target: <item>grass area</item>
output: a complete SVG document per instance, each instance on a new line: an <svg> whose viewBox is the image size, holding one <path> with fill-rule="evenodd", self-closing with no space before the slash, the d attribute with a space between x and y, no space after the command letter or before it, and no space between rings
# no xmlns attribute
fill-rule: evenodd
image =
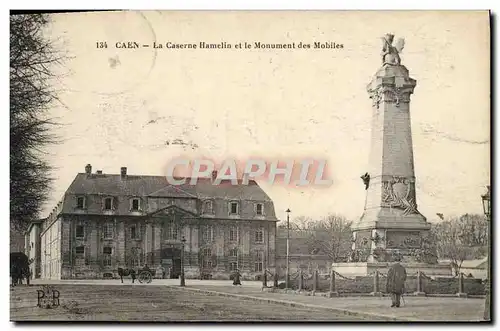
<svg viewBox="0 0 500 331"><path fill-rule="evenodd" d="M159 322L176 321L298 321L302 320L313 321L337 321L360 320L358 318L335 314L330 311L322 311L298 307L287 307L275 304L262 302L241 300L236 298L212 296L188 291L177 291L164 286L120 286L64 284L54 286L60 293L60 307L52 309L37 308L37 290L41 286L19 286L11 289L10 303L11 321L155 321Z"/></svg>

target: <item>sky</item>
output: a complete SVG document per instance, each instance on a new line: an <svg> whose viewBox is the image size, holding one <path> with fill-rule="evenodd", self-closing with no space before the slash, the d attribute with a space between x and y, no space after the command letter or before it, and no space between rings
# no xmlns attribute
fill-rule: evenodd
<svg viewBox="0 0 500 331"><path fill-rule="evenodd" d="M76 176L89 163L97 170L116 174L126 165L129 174L163 175L170 160L177 157L245 160L256 156L271 160L311 158L326 160L333 184L328 187L309 187L293 188L262 183L262 187L273 200L278 218L285 219L285 209L290 208L292 217L305 216L317 219L334 212L352 219L360 218L364 208L365 190L360 176L367 171L370 148L370 124L372 109L366 86L381 65L381 37L388 31L406 40L401 60L417 83L410 106L415 164L417 202L421 213L431 221L437 220L436 213L452 216L467 213L482 213L481 197L490 178L490 117L489 18L487 12L171 12L136 12L55 14L46 34L67 57L63 66L54 69L58 75L55 82L62 105L55 105L49 115L62 125L56 130L63 142L47 149L50 164L55 167L53 193L42 217L49 213ZM202 41L209 43L303 43L324 42L342 44L340 49L291 49L286 50L230 49L153 49L153 43L197 43ZM116 42L130 42L151 45L147 48L131 49L115 48ZM96 43L106 41L108 48L98 48ZM186 145L171 144L177 139Z"/></svg>

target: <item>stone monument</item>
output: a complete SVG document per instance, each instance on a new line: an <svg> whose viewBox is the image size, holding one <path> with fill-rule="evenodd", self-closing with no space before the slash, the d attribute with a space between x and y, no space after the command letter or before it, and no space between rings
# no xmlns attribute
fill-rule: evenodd
<svg viewBox="0 0 500 331"><path fill-rule="evenodd" d="M397 256L412 269L418 269L428 274L451 275L451 268L447 265L438 265L435 247L429 236L430 224L418 210L416 197L414 163L410 116L410 96L416 87L416 81L409 76L409 71L401 62L400 54L404 46L404 39L398 39L393 46L394 35L386 34L382 39L382 65L368 85L367 90L372 102L372 118L371 149L368 172L361 176L366 190L366 197L364 211L360 219L353 224L352 251L349 263L334 263L333 268L340 273L363 275L375 269L382 271Z"/></svg>

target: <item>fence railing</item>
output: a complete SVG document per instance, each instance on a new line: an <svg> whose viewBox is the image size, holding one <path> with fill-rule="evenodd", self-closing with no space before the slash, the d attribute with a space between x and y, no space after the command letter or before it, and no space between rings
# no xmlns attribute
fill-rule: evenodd
<svg viewBox="0 0 500 331"><path fill-rule="evenodd" d="M305 272L301 270L294 272L289 275L289 288L300 292L305 291L310 291L313 295L317 292L326 292L328 296L333 297L344 293L357 294L369 293L372 295L382 295L386 293L387 275L377 270L371 273L367 276L362 276L350 277L343 275L332 269L329 273L320 273L317 269L312 272ZM485 290L485 285L480 279L468 278L464 273L451 277L440 277L434 278L427 275L422 271L418 270L417 272L407 275L404 288L404 294L423 295L442 294L455 295L461 297L466 297L469 295L483 295ZM265 271L263 279L263 286L267 287L285 288L286 281L280 283L278 274L267 270ZM273 285L268 287L268 278L273 280Z"/></svg>

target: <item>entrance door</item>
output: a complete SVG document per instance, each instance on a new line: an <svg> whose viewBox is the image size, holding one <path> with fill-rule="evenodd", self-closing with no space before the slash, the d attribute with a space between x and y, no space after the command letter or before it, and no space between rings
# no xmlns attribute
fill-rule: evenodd
<svg viewBox="0 0 500 331"><path fill-rule="evenodd" d="M172 246L168 246L162 249L162 261L169 261L163 266L167 272L166 277L169 278L179 278L181 271L181 262L180 258L181 254L181 250L177 248ZM169 276L169 268L171 268L171 272Z"/></svg>

